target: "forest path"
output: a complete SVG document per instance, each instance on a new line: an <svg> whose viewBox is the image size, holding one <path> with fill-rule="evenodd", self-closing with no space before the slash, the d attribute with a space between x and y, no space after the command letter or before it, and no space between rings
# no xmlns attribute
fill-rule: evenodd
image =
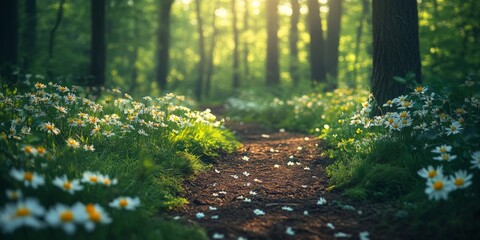
<svg viewBox="0 0 480 240"><path fill-rule="evenodd" d="M258 125L252 124L228 123L228 127L237 134L243 145L236 153L222 157L211 170L200 173L194 180L185 182L186 196L190 203L173 214L197 223L206 228L211 239L332 239L349 236L353 239L359 239L361 232L369 231L370 239L380 239L387 238L378 232L378 224L376 217L381 210L375 207L357 204L347 205L345 200L336 190L328 191L328 180L325 169L329 162L328 158L321 157L321 141L312 136L287 132L269 132ZM320 198L327 200L321 204Z"/></svg>

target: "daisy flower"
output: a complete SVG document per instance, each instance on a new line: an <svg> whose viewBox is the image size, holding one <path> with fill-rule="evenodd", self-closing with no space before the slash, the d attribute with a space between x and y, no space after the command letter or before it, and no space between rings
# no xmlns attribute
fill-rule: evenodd
<svg viewBox="0 0 480 240"><path fill-rule="evenodd" d="M84 145L83 148L85 151L91 151L91 152L95 151L94 145Z"/></svg>
<svg viewBox="0 0 480 240"><path fill-rule="evenodd" d="M41 146L38 146L37 145L36 150L39 156L43 156L45 155L47 151L45 147Z"/></svg>
<svg viewBox="0 0 480 240"><path fill-rule="evenodd" d="M289 226L289 228L288 226L285 232L287 235L291 235L291 236L295 235L295 231L292 229L293 228Z"/></svg>
<svg viewBox="0 0 480 240"><path fill-rule="evenodd" d="M27 198L28 199L18 201L17 203L10 203L5 206L0 212L0 225L5 233L10 233L23 226L27 226L31 227L35 229L39 229L43 227L42 222L37 218L44 215L45 211L43 206L41 206L37 199Z"/></svg>
<svg viewBox="0 0 480 240"><path fill-rule="evenodd" d="M80 147L80 143L76 140L72 138L69 138L65 141L67 142L67 146L72 148L75 149L79 148Z"/></svg>
<svg viewBox="0 0 480 240"><path fill-rule="evenodd" d="M443 199L447 200L448 198L448 193L452 191L454 187L452 183L446 178L442 176L438 176L434 178L427 180L425 192L428 195L429 199L433 199L438 200Z"/></svg>
<svg viewBox="0 0 480 240"><path fill-rule="evenodd" d="M129 197L119 197L110 202L109 205L110 207L120 209L131 210L135 210L140 204L140 199L137 197L133 198Z"/></svg>
<svg viewBox="0 0 480 240"><path fill-rule="evenodd" d="M22 199L23 195L22 191L19 189L13 190L7 189L6 191L6 195L9 200L17 201L18 200Z"/></svg>
<svg viewBox="0 0 480 240"><path fill-rule="evenodd" d="M448 135L452 135L452 134L454 135L459 133L462 128L461 124L457 121L453 121L450 125L449 127L445 128L447 136Z"/></svg>
<svg viewBox="0 0 480 240"><path fill-rule="evenodd" d="M67 234L71 235L75 233L76 229L76 224L84 224L88 219L88 215L83 204L77 202L71 207L66 206L62 204L58 204L51 208L46 215L45 219L50 226L57 227L61 227Z"/></svg>
<svg viewBox="0 0 480 240"><path fill-rule="evenodd" d="M443 166L439 166L436 168L435 168L431 166L426 167L428 168L423 168L418 171L417 174L423 178L427 179L431 179L438 176L443 176Z"/></svg>
<svg viewBox="0 0 480 240"><path fill-rule="evenodd" d="M197 214L196 212L196 218L199 219L206 217L204 216L206 215L202 212L198 212Z"/></svg>
<svg viewBox="0 0 480 240"><path fill-rule="evenodd" d="M99 181L102 176L100 173L96 172L95 173L93 172L87 171L83 173L83 176L81 182L88 183L92 185L99 183L101 181Z"/></svg>
<svg viewBox="0 0 480 240"><path fill-rule="evenodd" d="M46 122L41 125L41 130L45 131L50 134L52 133L56 135L58 135L60 132L61 131L57 128L56 128L54 124L50 122Z"/></svg>
<svg viewBox="0 0 480 240"><path fill-rule="evenodd" d="M472 166L471 168L476 168L480 169L480 151L478 151L474 152L471 156L472 158L471 162Z"/></svg>
<svg viewBox="0 0 480 240"><path fill-rule="evenodd" d="M456 172L455 172L454 176L451 176L451 181L456 189L461 189L466 188L472 184L472 182L471 180L473 176L472 174L466 174L468 173L464 170L460 170Z"/></svg>
<svg viewBox="0 0 480 240"><path fill-rule="evenodd" d="M118 182L117 178L111 179L109 175L100 175L99 182L100 183L106 186L116 185Z"/></svg>
<svg viewBox="0 0 480 240"><path fill-rule="evenodd" d="M22 149L24 153L25 151L25 154L35 156L39 153L38 152L36 148L32 146L28 145L24 146Z"/></svg>
<svg viewBox="0 0 480 240"><path fill-rule="evenodd" d="M87 212L88 216L88 220L85 224L85 227L88 232L93 231L95 228L96 224L108 224L112 222L112 220L101 206L97 204L87 204L85 207L85 211Z"/></svg>
<svg viewBox="0 0 480 240"><path fill-rule="evenodd" d="M19 181L23 181L25 186L28 187L32 186L31 187L36 189L37 187L45 184L45 181L43 177L34 172L26 171L22 169L18 170L17 169L13 169L10 171L10 175L15 179Z"/></svg>
<svg viewBox="0 0 480 240"><path fill-rule="evenodd" d="M256 209L253 211L255 215L259 216L260 215L265 215L265 212L259 209Z"/></svg>
<svg viewBox="0 0 480 240"><path fill-rule="evenodd" d="M58 187L65 191L70 192L68 193L73 194L76 192L74 191L79 191L83 189L83 187L84 186L80 185L80 181L75 179L76 180L68 180L67 176L65 175L61 176L63 177L57 177L53 180L53 184Z"/></svg>
<svg viewBox="0 0 480 240"><path fill-rule="evenodd" d="M434 153L442 154L449 153L452 149L452 147L447 145L442 145L435 148L435 149L430 152Z"/></svg>
<svg viewBox="0 0 480 240"><path fill-rule="evenodd" d="M456 159L458 157L455 155L450 155L449 153L445 153L433 158L435 160L441 161L445 161L449 162Z"/></svg>
<svg viewBox="0 0 480 240"><path fill-rule="evenodd" d="M322 197L321 196L317 202L317 205L323 205L328 202L327 201L325 198Z"/></svg>

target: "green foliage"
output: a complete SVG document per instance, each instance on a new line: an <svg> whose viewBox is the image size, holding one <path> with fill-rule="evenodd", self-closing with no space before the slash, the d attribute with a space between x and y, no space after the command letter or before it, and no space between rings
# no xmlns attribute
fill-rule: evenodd
<svg viewBox="0 0 480 240"><path fill-rule="evenodd" d="M30 198L37 199L50 215L52 207L62 204L70 206L78 202L85 204L94 203L106 211L102 216L112 218L111 223L98 224L93 232L84 230L82 225L78 224L74 239L109 239L113 238L132 239L206 239L205 233L201 230L165 220L157 220L159 212L178 207L188 203L182 196L182 182L207 167L203 159L211 159L221 153L231 153L239 145L232 133L228 132L210 111L202 112L191 110L183 97L170 94L157 98L145 97L140 102L114 89L95 102L85 97L88 93L76 87L67 87L52 83L31 82L32 87L22 87L23 90L3 88L0 94L1 125L0 130L0 184L10 191L21 192L22 196L6 196L2 193L0 200L9 206ZM59 228L52 228L44 221L44 215L37 217L47 227L34 233L41 238L63 239L67 235ZM116 205L118 209L111 207L115 200L126 196L138 197L141 204L130 211ZM31 228L23 227L6 235L15 239L22 239L33 234ZM18 217L2 217L2 227L12 226ZM76 178L83 188L71 193L67 192L74 184ZM66 175L68 182L55 186L57 178ZM2 214L10 214L7 206L2 206ZM41 179L38 187L28 186ZM38 75L35 80L43 80Z"/></svg>

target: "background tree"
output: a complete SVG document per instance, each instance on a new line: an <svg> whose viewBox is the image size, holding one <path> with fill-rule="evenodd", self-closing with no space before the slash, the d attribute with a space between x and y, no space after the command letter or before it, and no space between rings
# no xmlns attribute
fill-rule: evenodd
<svg viewBox="0 0 480 240"><path fill-rule="evenodd" d="M90 85L98 87L104 86L105 82L106 56L105 24L105 8L106 10L105 0L91 0L91 50L90 54L91 58L91 63L90 72L93 78Z"/></svg>
<svg viewBox="0 0 480 240"><path fill-rule="evenodd" d="M244 37L243 56L244 78L247 79L249 78L249 64L248 60L249 52L249 44L250 44L246 37L245 39ZM248 33L249 29L249 25L250 13L249 8L250 8L249 4L250 4L249 0L244 0L244 7L243 26L243 34L245 35Z"/></svg>
<svg viewBox="0 0 480 240"><path fill-rule="evenodd" d="M203 28L203 24L201 14L201 0L196 0L196 10L197 28L199 40L198 43L199 44L198 53L200 58L198 64L198 74L195 87L195 96L197 100L201 100L202 96L202 90L204 79L204 74L205 54L205 44Z"/></svg>
<svg viewBox="0 0 480 240"><path fill-rule="evenodd" d="M23 56L23 67L27 72L32 64L31 62L35 59L36 48L37 29L36 31L37 25L37 11L36 0L25 0L25 18L23 34L23 45L25 49Z"/></svg>
<svg viewBox="0 0 480 240"><path fill-rule="evenodd" d="M290 1L292 13L290 20L289 46L290 60L289 71L290 69L290 76L294 85L294 86L298 86L300 78L298 71L299 62L298 55L299 54L298 43L299 36L298 29L298 25L300 17L300 5L298 0L292 0Z"/></svg>
<svg viewBox="0 0 480 240"><path fill-rule="evenodd" d="M362 42L362 36L364 29L365 24L367 24L367 19L370 14L370 4L369 0L362 0L362 13L358 22L358 27L356 31L355 46L354 56L353 67L353 80L348 82L350 86L351 87L355 87L356 83L358 68L357 64L359 60L360 56L360 46Z"/></svg>
<svg viewBox="0 0 480 240"><path fill-rule="evenodd" d="M417 0L392 0L388 1L380 0L373 0L372 5L372 12L373 16L372 20L373 28L373 63L372 86L373 95L380 106L388 100L398 96L404 94L408 91L406 86L394 80L395 76L405 77L408 72L414 72L416 82L421 82L421 68L419 48Z"/></svg>
<svg viewBox="0 0 480 240"><path fill-rule="evenodd" d="M210 37L210 43L208 57L208 63L206 71L205 84L205 95L207 98L210 97L211 91L211 87L212 77L214 69L214 64L215 48L216 40L218 33L218 28L216 25L217 16L216 15L216 11L219 1L215 0L214 8L212 16L211 29L212 27L212 33Z"/></svg>
<svg viewBox="0 0 480 240"><path fill-rule="evenodd" d="M171 21L170 23L172 5L175 0L158 0L159 2L158 7L159 5L158 24L157 35L156 58L157 58L156 65L156 77L159 89L164 92L167 88L167 80L169 69L169 62L170 40L170 29Z"/></svg>
<svg viewBox="0 0 480 240"><path fill-rule="evenodd" d="M15 83L16 79L12 74L14 68L18 63L18 44L19 40L18 31L18 1L14 0L2 0L0 3L0 69L0 73L2 77L2 80L5 80L10 83Z"/></svg>
<svg viewBox="0 0 480 240"><path fill-rule="evenodd" d="M310 69L311 73L312 85L316 85L318 83L326 83L325 51L325 46L322 27L320 14L319 10L320 8L318 0L308 0L308 24L310 39Z"/></svg>
<svg viewBox="0 0 480 240"><path fill-rule="evenodd" d="M278 0L266 0L267 25L267 47L266 70L266 80L267 86L276 86L280 83L279 64L278 36L277 34L279 26L278 23Z"/></svg>
<svg viewBox="0 0 480 240"><path fill-rule="evenodd" d="M329 10L327 22L327 29L326 52L326 71L328 75L332 78L336 80L338 72L339 45L340 33L341 24L342 8L342 0L329 0L328 3Z"/></svg>
<svg viewBox="0 0 480 240"><path fill-rule="evenodd" d="M234 42L233 57L233 90L236 91L239 89L240 85L240 80L239 49L239 31L237 25L237 13L236 0L231 0L232 19L233 37Z"/></svg>

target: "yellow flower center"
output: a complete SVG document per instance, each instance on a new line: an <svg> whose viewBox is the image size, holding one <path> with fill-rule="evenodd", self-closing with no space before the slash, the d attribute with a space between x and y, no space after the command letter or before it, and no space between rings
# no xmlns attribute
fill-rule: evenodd
<svg viewBox="0 0 480 240"><path fill-rule="evenodd" d="M39 146L38 148L37 146L37 152L41 155L45 153L46 151L47 150L43 147Z"/></svg>
<svg viewBox="0 0 480 240"><path fill-rule="evenodd" d="M70 211L65 211L60 214L60 218L62 222L69 222L73 220L74 218L74 214Z"/></svg>
<svg viewBox="0 0 480 240"><path fill-rule="evenodd" d="M458 179L455 179L454 184L457 186L462 186L464 183L464 179L460 178L456 178Z"/></svg>
<svg viewBox="0 0 480 240"><path fill-rule="evenodd" d="M404 107L409 107L410 106L410 102L409 101L405 101L403 104Z"/></svg>
<svg viewBox="0 0 480 240"><path fill-rule="evenodd" d="M101 219L101 214L97 211L94 210L94 211L89 212L89 219L94 222L99 222Z"/></svg>
<svg viewBox="0 0 480 240"><path fill-rule="evenodd" d="M71 182L70 181L66 181L63 185L64 189L69 190L71 189Z"/></svg>
<svg viewBox="0 0 480 240"><path fill-rule="evenodd" d="M394 120L393 118L389 118L388 121L389 124L391 124L395 121Z"/></svg>
<svg viewBox="0 0 480 240"><path fill-rule="evenodd" d="M457 108L456 111L457 114L463 114L465 110L461 108Z"/></svg>
<svg viewBox="0 0 480 240"><path fill-rule="evenodd" d="M442 157L443 160L448 161L449 159L449 155L447 154L443 154Z"/></svg>
<svg viewBox="0 0 480 240"><path fill-rule="evenodd" d="M435 177L437 174L438 173L434 170L432 170L428 172L428 177L431 178Z"/></svg>
<svg viewBox="0 0 480 240"><path fill-rule="evenodd" d="M52 131L54 130L54 126L50 124L47 124L45 127L47 130Z"/></svg>
<svg viewBox="0 0 480 240"><path fill-rule="evenodd" d="M94 205L90 203L86 205L85 209L87 213L95 212L96 211Z"/></svg>
<svg viewBox="0 0 480 240"><path fill-rule="evenodd" d="M121 199L119 202L120 207L126 207L128 205L128 201L125 199Z"/></svg>
<svg viewBox="0 0 480 240"><path fill-rule="evenodd" d="M446 153L447 151L446 147L442 146L441 148L440 146L440 152L442 153Z"/></svg>
<svg viewBox="0 0 480 240"><path fill-rule="evenodd" d="M409 115L405 112L401 112L400 116L401 118L405 118Z"/></svg>
<svg viewBox="0 0 480 240"><path fill-rule="evenodd" d="M111 183L110 179L104 179L104 184L106 185L110 185Z"/></svg>
<svg viewBox="0 0 480 240"><path fill-rule="evenodd" d="M33 173L31 172L25 172L23 178L24 176L24 180L28 181L32 181L33 179Z"/></svg>
<svg viewBox="0 0 480 240"><path fill-rule="evenodd" d="M393 102L390 100L388 100L387 103L387 105L392 105Z"/></svg>
<svg viewBox="0 0 480 240"><path fill-rule="evenodd" d="M444 186L443 182L439 181L436 181L433 185L434 190L439 191L443 189L443 184Z"/></svg>
<svg viewBox="0 0 480 240"><path fill-rule="evenodd" d="M421 86L417 86L415 90L417 93L422 92L423 91L423 87Z"/></svg>
<svg viewBox="0 0 480 240"><path fill-rule="evenodd" d="M452 125L450 128L451 131L453 131L451 132L456 131L457 128L455 128L457 127Z"/></svg>
<svg viewBox="0 0 480 240"><path fill-rule="evenodd" d="M22 208L17 209L16 214L17 217L23 217L27 216L31 214L31 211L27 208L22 207Z"/></svg>
<svg viewBox="0 0 480 240"><path fill-rule="evenodd" d="M33 147L30 146L26 146L24 149L25 152L28 153L32 153Z"/></svg>
<svg viewBox="0 0 480 240"><path fill-rule="evenodd" d="M98 179L97 176L90 176L89 180L92 182L96 183Z"/></svg>

